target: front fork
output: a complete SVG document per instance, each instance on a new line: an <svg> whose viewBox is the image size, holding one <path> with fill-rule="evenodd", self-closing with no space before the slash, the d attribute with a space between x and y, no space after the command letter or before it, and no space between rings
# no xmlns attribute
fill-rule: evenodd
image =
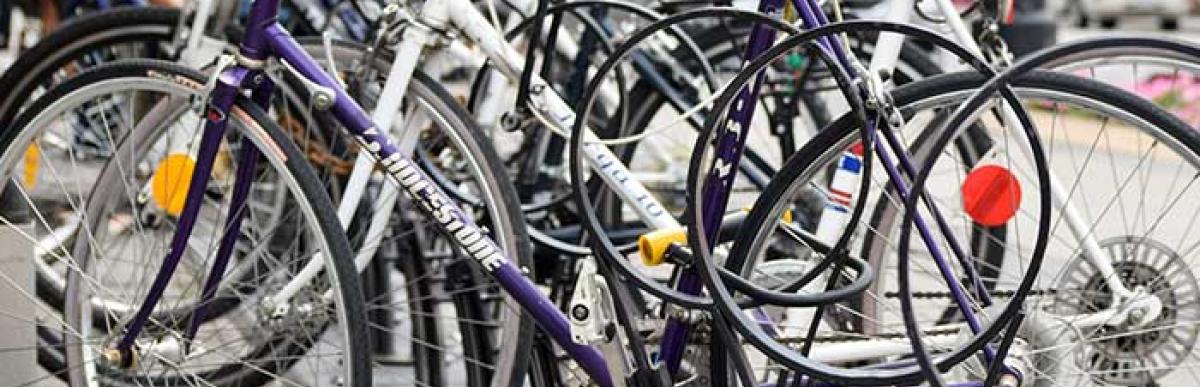
<svg viewBox="0 0 1200 387"><path fill-rule="evenodd" d="M238 66L220 71L204 113L205 122L194 170L187 192L187 197L167 254L145 298L117 344L105 352L104 360L123 367L131 367L135 362L136 356L133 347L137 338L150 320L151 314L160 300L184 253L197 219L211 175L212 169L228 124L228 119L235 101L244 86L251 87L253 100L262 108L267 109L275 85L261 72ZM250 191L250 187L261 153L249 137L242 139L235 182L222 237L211 269L191 315L182 340L185 354L191 347L191 342L204 319L207 305L213 298L228 265L244 214L243 208Z"/></svg>

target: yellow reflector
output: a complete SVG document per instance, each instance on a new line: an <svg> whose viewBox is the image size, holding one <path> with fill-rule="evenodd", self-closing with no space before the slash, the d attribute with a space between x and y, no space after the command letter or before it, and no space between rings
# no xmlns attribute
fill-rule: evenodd
<svg viewBox="0 0 1200 387"><path fill-rule="evenodd" d="M28 189L32 189L37 182L38 173L39 171L41 154L40 147L35 143L29 146L25 152L23 159L24 163L23 174L23 182L27 190Z"/></svg>
<svg viewBox="0 0 1200 387"><path fill-rule="evenodd" d="M189 156L185 154L170 154L158 164L151 181L151 194L156 204L170 215L178 216L182 211L186 200L188 190L195 166L195 161Z"/></svg>

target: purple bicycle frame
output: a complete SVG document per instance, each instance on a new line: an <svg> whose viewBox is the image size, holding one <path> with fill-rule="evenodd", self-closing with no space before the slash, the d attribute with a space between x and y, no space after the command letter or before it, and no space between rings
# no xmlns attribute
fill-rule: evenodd
<svg viewBox="0 0 1200 387"><path fill-rule="evenodd" d="M760 73L755 77L752 85L741 89L731 108L728 125L719 125L713 137L716 141L715 159L706 176L701 195L705 207L703 217L707 240L715 244L717 233L726 210L735 175L733 168L722 168L723 165L738 165L749 133L744 133L738 128L749 128L754 112L758 95L765 75ZM928 223L918 213L914 218L916 228L928 247L940 272L946 280L955 301L972 331L979 334L982 325L969 306L966 293L955 277L948 261L937 244L932 242L933 238ZM678 370L691 328L685 323L672 319L666 325L660 356L672 374ZM897 160L891 160L879 147L875 149L891 180L903 198L912 193L904 183L896 162L907 170L912 170L912 163L904 152L894 133L883 131L885 137L894 150ZM765 26L754 25L744 57L747 64L769 49L774 42L776 31ZM818 39L818 47L823 50L853 77L859 77L841 43L835 35ZM791 0L805 26L814 28L826 25L829 21L814 0ZM976 290L985 301L989 296L975 270L966 259L953 235L947 234L946 238L972 284L976 284ZM691 294L700 294L702 284L697 274L689 269L680 274L676 289ZM784 0L760 0L758 12L777 14L784 5ZM872 123L867 122L864 129L872 142L876 140L878 132ZM993 361L995 353L989 345L984 352L987 360ZM936 209L931 209L939 224L945 224L944 219Z"/></svg>
<svg viewBox="0 0 1200 387"><path fill-rule="evenodd" d="M369 116L341 87L290 35L277 21L280 0L257 0L252 5L247 30L238 55L238 64L226 69L219 76L208 111L195 172L170 250L143 303L115 348L124 355L130 355L135 339L147 323L179 261L194 224L214 159L235 99L241 90L252 89L255 96L269 94L271 87L261 74L262 66L269 57L276 56L286 61L309 80L335 91L335 100L329 111L361 144L377 158L385 169L415 201L420 209L445 231L534 318L538 325L586 371L599 386L610 387L614 385L603 357L595 347L573 343L568 320L505 255L502 251L414 162L402 156L387 135L375 127ZM241 216L240 203L232 203L227 224L235 224ZM228 253L214 258L214 266L221 266L231 257ZM220 283L211 276L220 276L221 272L212 272L205 286ZM193 317L199 315L208 300L202 298ZM243 152L240 157L258 159L257 152ZM235 181L235 192L249 180ZM239 158L239 167L254 163ZM226 233L223 239L236 237L235 233ZM200 294L211 296L213 290L207 289Z"/></svg>
<svg viewBox="0 0 1200 387"><path fill-rule="evenodd" d="M263 64L271 57L283 58L308 80L335 91L335 100L329 112L381 163L385 170L412 198L421 210L449 235L530 314L537 324L602 387L611 387L615 375L610 375L604 358L596 348L572 341L568 320L553 302L541 294L504 253L413 161L401 155L384 132L375 127L368 114L304 50L277 21L280 0L258 0L253 3L246 32L238 54L236 65L223 70L210 100L195 170L169 251L145 299L115 348L124 355L131 354L135 339L145 327L153 310L180 261L195 222L216 154L227 124L227 119L240 92L249 89L255 102L265 109L274 86L262 73ZM227 232L222 238L214 264L190 320L185 339L189 342L203 318L205 305L211 300L230 257L236 234ZM254 165L262 154L247 142L249 150L240 152L233 198L225 229L235 231L240 223ZM705 204L712 204L704 215L707 230L714 233L724 211L733 178L713 170L704 191ZM668 324L660 354L673 373L677 369L690 327L673 320ZM718 136L718 159L736 166L747 137L734 131L723 130ZM748 128L762 79L761 74L751 87L740 90L739 101L750 101L731 113L732 120ZM746 58L755 58L773 44L776 32L764 26L754 26ZM827 21L812 0L792 0L807 26L825 25ZM680 290L699 295L701 284L695 273L683 272L677 285ZM835 37L820 41L823 49L829 50L849 69L849 61ZM781 9L785 0L761 0L760 11L774 13Z"/></svg>

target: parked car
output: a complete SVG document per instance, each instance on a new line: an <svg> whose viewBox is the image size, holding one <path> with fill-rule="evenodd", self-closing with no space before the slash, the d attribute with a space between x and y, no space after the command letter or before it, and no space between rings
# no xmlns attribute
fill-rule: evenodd
<svg viewBox="0 0 1200 387"><path fill-rule="evenodd" d="M1180 18L1187 15L1191 7L1191 0L1063 0L1060 9L1060 13L1074 17L1078 26L1086 27L1093 21L1097 21L1102 28L1115 28L1118 24L1120 18L1126 16L1149 16L1158 17L1160 28L1168 30L1175 30L1179 28Z"/></svg>

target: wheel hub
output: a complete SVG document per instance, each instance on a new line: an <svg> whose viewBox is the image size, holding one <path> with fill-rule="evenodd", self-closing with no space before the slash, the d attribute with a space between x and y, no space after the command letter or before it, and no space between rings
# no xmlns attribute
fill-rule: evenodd
<svg viewBox="0 0 1200 387"><path fill-rule="evenodd" d="M1140 289L1139 294L1156 298L1153 312L1135 305L1121 322L1082 330L1088 334L1081 349L1074 351L1077 366L1092 375L1092 379L1098 382L1122 385L1144 385L1170 372L1188 356L1197 339L1197 327L1182 322L1195 321L1200 315L1200 293L1195 276L1180 256L1163 243L1140 237L1117 237L1100 242L1120 279L1127 287ZM1087 315L1122 306L1095 267L1079 256L1072 260L1057 285L1059 292L1052 310L1054 314L1065 316Z"/></svg>

